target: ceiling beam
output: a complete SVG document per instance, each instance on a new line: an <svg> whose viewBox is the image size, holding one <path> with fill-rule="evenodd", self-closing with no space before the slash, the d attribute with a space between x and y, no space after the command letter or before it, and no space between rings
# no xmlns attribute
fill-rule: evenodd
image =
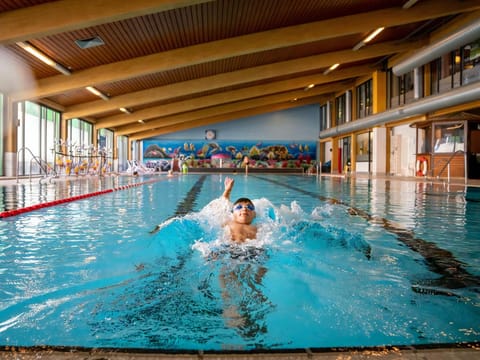
<svg viewBox="0 0 480 360"><path fill-rule="evenodd" d="M286 102L242 110L230 113L223 114L211 117L198 119L173 125L169 125L136 133L129 137L130 140L140 140L166 134L190 129L202 126L207 126L218 123L236 120L242 118L254 116L276 111L280 111L293 108L317 103L321 103L327 100L327 96L318 96L302 99L296 102Z"/></svg>
<svg viewBox="0 0 480 360"><path fill-rule="evenodd" d="M133 1L115 0L61 0L5 12L0 15L0 44L6 44L38 38L54 34L85 28L110 22L118 21L139 16L171 10L176 8L185 7L212 1L213 0L137 0Z"/></svg>
<svg viewBox="0 0 480 360"><path fill-rule="evenodd" d="M96 128L113 128L132 123L136 123L140 120L146 120L195 110L199 109L252 98L299 89L303 89L307 85L309 80L315 79L316 89L325 89L325 92L339 91L348 86L346 83L338 84L334 84L335 81L339 81L370 74L375 70L370 65L364 65L334 72L327 76L323 75L307 76L244 88L196 98L175 102L144 109L128 114L108 117L97 121ZM303 98L308 93L302 90L296 96L292 94L292 97Z"/></svg>
<svg viewBox="0 0 480 360"><path fill-rule="evenodd" d="M111 111L121 107L130 108L136 106L182 96L189 95L205 91L220 89L224 87L289 75L325 68L337 62L342 63L369 59L406 51L421 47L423 42L402 43L388 42L365 47L357 51L345 50L333 52L287 61L254 67L232 72L219 74L214 76L191 80L113 97L108 101L98 100L68 107L63 115L65 119L81 117ZM320 81L323 77L316 76L317 80L311 80L303 78L306 82L303 86L313 82Z"/></svg>
<svg viewBox="0 0 480 360"><path fill-rule="evenodd" d="M382 26L389 27L480 9L480 2L476 0L456 0L448 1L426 0L407 10L400 8L392 8L309 23L230 38L154 54L78 71L69 76L60 75L40 80L35 88L30 88L12 95L13 100L21 100L37 98L66 92L74 89L91 85L100 85L108 82L117 81L149 74L247 54L301 44L368 31Z"/></svg>
<svg viewBox="0 0 480 360"><path fill-rule="evenodd" d="M207 108L193 111L160 118L148 121L143 124L137 123L120 127L115 129L116 135L129 135L134 133L143 131L147 128L155 128L170 125L174 125L185 122L193 121L199 119L213 117L220 115L273 104L284 102L297 102L292 100L296 98L302 98L315 96L323 95L335 92L345 88L345 84L335 84L337 85L325 86L311 89L307 91L303 90L292 91L283 93L265 96L247 100L229 103Z"/></svg>

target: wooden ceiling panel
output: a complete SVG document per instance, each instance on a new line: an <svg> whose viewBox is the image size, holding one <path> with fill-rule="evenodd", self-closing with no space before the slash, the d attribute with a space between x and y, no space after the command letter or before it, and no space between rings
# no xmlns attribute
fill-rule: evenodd
<svg viewBox="0 0 480 360"><path fill-rule="evenodd" d="M58 0L4 0L0 1L0 12L4 12L37 5L50 2L56 1Z"/></svg>
<svg viewBox="0 0 480 360"><path fill-rule="evenodd" d="M189 108L186 102L198 99L221 99L221 93L231 94L256 89L251 93L260 94L263 85L268 91L264 99L275 98L270 84L281 84L282 88L279 92L296 91L311 76L320 82L323 71L336 59L342 59L338 77L332 77L332 86L363 76L367 66L374 68L390 56L418 48L422 43L413 41L421 39L425 43L432 31L444 27L464 13L469 14L480 9L480 4L475 0L420 1L410 9L401 9L406 0L180 0L164 0L161 12L159 2L154 0L137 0L131 3L120 0L89 0L83 15L82 0L64 0L55 2L46 0L5 0L0 2L0 15L4 12L4 19L22 19L42 13L42 19L58 19L58 24L49 20L50 31L38 30L27 38L22 38L72 72L71 76L59 75L58 71L34 58L14 43L4 40L5 47L29 68L38 82L37 89L27 89L23 93L12 95L14 99L37 99L64 109L66 114L82 116L102 123L103 119L117 117L122 105L134 112L162 106ZM380 24L387 28L361 51L353 52L352 48ZM93 38L98 36L105 44L82 49L75 41ZM76 8L75 22L62 25L61 16L71 9ZM92 85L109 97L108 101L102 100L85 90L86 85ZM96 6L109 6L111 20L92 10ZM13 30L10 39L18 39L22 33L20 28L17 35ZM261 109L269 107L265 102Z"/></svg>

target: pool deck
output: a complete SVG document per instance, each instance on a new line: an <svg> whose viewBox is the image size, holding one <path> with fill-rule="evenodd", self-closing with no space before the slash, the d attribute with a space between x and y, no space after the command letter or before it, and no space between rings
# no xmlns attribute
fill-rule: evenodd
<svg viewBox="0 0 480 360"><path fill-rule="evenodd" d="M351 350L311 351L307 349L303 352L245 353L236 353L226 354L201 352L186 354L169 354L152 352L134 353L136 352L94 350L90 351L62 351L47 349L38 349L34 350L17 348L0 351L0 359L23 360L34 360L38 359L59 360L71 359L76 360L148 360L156 359L161 360L266 360L295 360L299 359L316 360L359 360L372 359L391 360L395 359L410 360L471 360L480 359L480 344L456 348L416 349L415 348L403 349L396 348L368 350Z"/></svg>
<svg viewBox="0 0 480 360"><path fill-rule="evenodd" d="M0 349L0 359L23 360L49 359L54 360L64 360L68 359L77 360L147 360L155 359L164 360L222 360L226 359L241 360L295 360L299 359L338 360L390 359L417 360L471 360L480 359L480 342L471 344L463 344L456 346L421 348L410 347L400 348L395 347L368 349L339 349L311 350L283 352L207 353L200 352L180 353L144 352L130 352L123 350L72 349L44 348L40 347L28 348L5 347ZM410 181L442 184L447 185L446 179L431 179L414 177L370 176L370 178L375 179ZM448 184L451 185L480 187L480 180L468 180L468 184L463 179L452 179ZM17 179L0 177L0 186L17 184ZM40 178L31 178L19 178L18 183L39 183ZM74 177L50 179L53 183L64 180L74 180ZM321 177L345 177L345 175L338 175L322 174ZM353 177L364 178L369 178L369 175L348 175ZM314 175L300 175L304 176L316 176Z"/></svg>

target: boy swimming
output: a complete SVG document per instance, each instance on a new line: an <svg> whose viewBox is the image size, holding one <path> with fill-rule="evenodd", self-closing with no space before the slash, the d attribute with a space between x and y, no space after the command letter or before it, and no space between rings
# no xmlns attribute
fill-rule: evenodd
<svg viewBox="0 0 480 360"><path fill-rule="evenodd" d="M252 223L256 216L255 207L252 201L247 198L243 197L236 200L233 205L233 211L232 218L224 225L228 227L232 241L239 243L243 243L248 240L255 239L257 234L257 227ZM230 202L230 194L233 188L234 182L233 178L227 177L224 182L225 188L224 192L222 196Z"/></svg>

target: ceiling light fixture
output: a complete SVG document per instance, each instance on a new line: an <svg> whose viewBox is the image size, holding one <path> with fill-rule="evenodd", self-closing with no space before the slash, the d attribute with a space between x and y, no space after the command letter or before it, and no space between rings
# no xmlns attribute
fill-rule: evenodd
<svg viewBox="0 0 480 360"><path fill-rule="evenodd" d="M331 66L326 70L325 70L323 74L326 75L337 68L339 68L337 67L341 64L337 63L335 64L334 64Z"/></svg>
<svg viewBox="0 0 480 360"><path fill-rule="evenodd" d="M310 84L303 89L306 91L313 88L314 86L315 88L315 84Z"/></svg>
<svg viewBox="0 0 480 360"><path fill-rule="evenodd" d="M56 62L45 54L30 44L26 42L17 42L16 44L23 49L32 55L46 64L54 68L60 72L65 75L71 75L71 71L62 65Z"/></svg>
<svg viewBox="0 0 480 360"><path fill-rule="evenodd" d="M384 27L379 27L381 28L378 28L374 31L368 36L357 44L355 46L353 49L354 51L358 50L364 46L369 42L372 40L381 33L384 29Z"/></svg>
<svg viewBox="0 0 480 360"><path fill-rule="evenodd" d="M127 114L131 114L133 112L123 107L120 108L119 109L119 110Z"/></svg>
<svg viewBox="0 0 480 360"><path fill-rule="evenodd" d="M108 96L101 92L97 89L91 86L87 86L86 89L93 94L107 101L111 99Z"/></svg>
<svg viewBox="0 0 480 360"><path fill-rule="evenodd" d="M144 124L144 120L140 119L139 121L138 119L138 123Z"/></svg>

